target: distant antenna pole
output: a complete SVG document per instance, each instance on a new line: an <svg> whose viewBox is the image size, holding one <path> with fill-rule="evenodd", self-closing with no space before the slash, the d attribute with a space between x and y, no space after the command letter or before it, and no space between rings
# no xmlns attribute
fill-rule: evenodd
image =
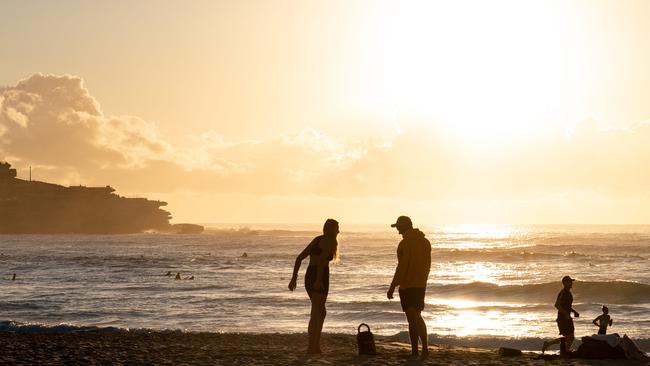
<svg viewBox="0 0 650 366"><path fill-rule="evenodd" d="M33 167L29 166L29 180L31 183L32 179L32 168Z"/></svg>

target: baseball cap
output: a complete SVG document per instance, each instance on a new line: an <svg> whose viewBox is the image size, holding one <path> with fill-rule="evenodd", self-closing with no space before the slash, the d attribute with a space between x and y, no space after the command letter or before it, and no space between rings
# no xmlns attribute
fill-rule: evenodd
<svg viewBox="0 0 650 366"><path fill-rule="evenodd" d="M396 221L396 223L392 224L391 227L404 226L412 226L413 225L411 219L407 216L399 216Z"/></svg>
<svg viewBox="0 0 650 366"><path fill-rule="evenodd" d="M562 279L563 284L565 282L571 281L572 282L576 280L574 279L573 279L569 276L564 276Z"/></svg>

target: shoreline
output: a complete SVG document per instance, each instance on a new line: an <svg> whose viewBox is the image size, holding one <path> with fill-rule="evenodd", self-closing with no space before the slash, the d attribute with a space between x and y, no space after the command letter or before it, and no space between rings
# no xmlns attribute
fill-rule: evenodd
<svg viewBox="0 0 650 366"><path fill-rule="evenodd" d="M207 333L169 332L102 332L92 331L72 333L24 333L0 332L0 364L50 364L54 365L97 364L216 365L387 365L531 365L567 364L578 365L647 364L622 360L561 360L554 356L541 357L539 353L525 352L522 356L502 357L498 355L496 349L478 348L444 345L430 345L430 356L424 359L410 357L410 345L393 337L376 337L377 356L358 356L355 335L324 333L322 340L323 355L306 356L307 334L253 333Z"/></svg>

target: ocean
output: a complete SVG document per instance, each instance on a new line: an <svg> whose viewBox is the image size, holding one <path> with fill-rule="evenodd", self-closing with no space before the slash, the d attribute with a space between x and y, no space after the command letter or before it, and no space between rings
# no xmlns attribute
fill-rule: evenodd
<svg viewBox="0 0 650 366"><path fill-rule="evenodd" d="M126 331L166 330L171 331L284 333L306 332L310 304L302 282L308 259L302 265L296 292L287 289L296 255L318 234L318 226L295 229L252 225L250 230L209 229L201 235L0 235L0 331L27 332L75 332L87 330ZM575 321L577 338L595 333L598 329L591 323L605 303L614 322L608 333L626 334L644 345L649 345L650 313L650 226L455 226L423 229L432 244L432 264L423 315L433 343L481 346L505 345L526 349L540 349L542 340L557 337L555 301L564 274L577 279L573 289L574 307L581 315ZM401 237L388 227L347 228L342 224L339 239L341 262L330 266L331 278L324 332L355 334L358 323L367 322L375 334L407 339L406 322L397 297L389 301L385 295L396 265L396 247ZM165 274L181 272L181 281Z"/></svg>

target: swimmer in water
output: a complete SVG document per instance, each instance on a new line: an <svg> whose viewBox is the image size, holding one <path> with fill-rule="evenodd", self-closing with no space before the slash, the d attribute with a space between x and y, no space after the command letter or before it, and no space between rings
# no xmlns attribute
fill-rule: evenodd
<svg viewBox="0 0 650 366"><path fill-rule="evenodd" d="M12 281L15 281L16 279L16 274L14 273L13 272Z"/></svg>

